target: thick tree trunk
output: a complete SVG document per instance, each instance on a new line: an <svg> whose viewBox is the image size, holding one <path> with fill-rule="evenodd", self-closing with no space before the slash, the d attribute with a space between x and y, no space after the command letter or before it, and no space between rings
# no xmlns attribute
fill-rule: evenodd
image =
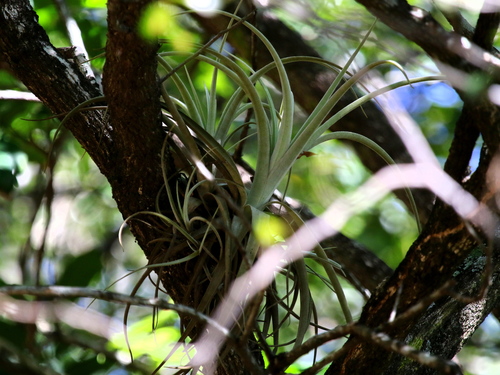
<svg viewBox="0 0 500 375"><path fill-rule="evenodd" d="M455 288L460 297L468 298L472 297L472 301L462 301L451 296L446 297L431 305L425 313L410 330L405 341L416 348L443 358L451 360L475 331L489 313L500 301L500 290L499 286L500 268L499 255L498 251L494 254L493 261L492 284L484 298L477 298L483 293L486 258L482 253L482 249L476 249L465 261L454 274L454 279L457 283ZM392 355L389 365L385 373L390 374L408 374L425 375L438 374L437 370L406 359L399 355Z"/></svg>

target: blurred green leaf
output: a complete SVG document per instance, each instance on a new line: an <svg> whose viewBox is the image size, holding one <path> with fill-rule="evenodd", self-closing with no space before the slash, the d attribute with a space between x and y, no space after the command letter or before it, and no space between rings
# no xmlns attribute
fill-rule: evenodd
<svg viewBox="0 0 500 375"><path fill-rule="evenodd" d="M84 0L82 1L82 5L83 7L92 8L105 8L106 6L107 1L105 0Z"/></svg>
<svg viewBox="0 0 500 375"><path fill-rule="evenodd" d="M190 50L193 39L192 35L186 30L181 27L178 22L175 13L174 8L161 2L153 2L148 5L143 14L138 26L140 34L147 40L154 40L161 37L167 38L172 43L175 50L182 51L186 51Z"/></svg>
<svg viewBox="0 0 500 375"><path fill-rule="evenodd" d="M115 364L110 361L105 361L102 363L98 363L98 354L93 353L89 351L87 357L77 361L73 361L69 362L65 367L65 371L67 374L78 375L85 375L94 374L98 372L103 372Z"/></svg>
<svg viewBox="0 0 500 375"><path fill-rule="evenodd" d="M8 169L0 168L0 193L10 194L18 184L17 185L17 180L15 175L12 169Z"/></svg>
<svg viewBox="0 0 500 375"><path fill-rule="evenodd" d="M58 280L58 284L68 286L88 286L93 278L99 275L102 270L101 256L101 252L97 250L93 250L73 258L66 263L63 273Z"/></svg>
<svg viewBox="0 0 500 375"><path fill-rule="evenodd" d="M25 326L11 321L6 320L0 317L0 338L1 338L7 341L11 344L20 349L25 349L26 330Z"/></svg>
<svg viewBox="0 0 500 375"><path fill-rule="evenodd" d="M60 276L56 283L71 286L86 286L122 275L123 267L134 268L145 259L141 251L120 251L111 245L115 231L122 219L112 198L109 185L77 141L68 137L57 153L57 162L54 174L54 196L51 226L47 239L45 265L55 259ZM359 41L360 36L373 20L361 5L343 0L332 1L312 0L308 2L281 2L279 7L267 10L282 19L306 39L325 59L343 65ZM331 141L314 148L315 155L295 160L289 184L284 180L280 188L319 214L338 197L357 188L370 175L347 144ZM0 193L10 193L15 189L17 178L29 163L39 166L46 162L47 152L58 124L58 120L28 121L23 119L43 119L52 115L43 104L8 100L0 104ZM31 247L42 234L44 212L42 195L47 179L39 178L36 183L27 184L19 178L23 186L10 202L0 200L0 245L2 253L2 275L12 276L21 258L26 255L28 264L35 259ZM416 235L412 219L392 195L367 212L351 219L344 229L345 233L361 241L392 266L398 264ZM174 66L182 62L195 42L204 43L208 37L193 21L185 22L187 16L178 16L176 9L163 2L155 2L145 13L140 27L149 38L167 38L167 43L162 44L162 51L182 51L180 55L170 56ZM436 66L414 45L379 22L356 59L353 71L372 61L396 58L412 76L428 75ZM410 88L406 94L396 91L422 110L410 113L422 129L437 156L443 158L447 156L455 122L460 112L460 103L446 106L426 99L426 95ZM152 329L151 310L148 315L129 327L129 337L135 357L148 356L155 361L161 361L179 336L177 313L161 311L156 331ZM46 339L40 332L36 342L57 368L69 374L105 374L121 367L91 350ZM80 29L90 57L102 54L106 43L106 0L68 0L67 4ZM69 42L64 24L52 0L35 0L34 5L42 24L55 46L68 46ZM184 80L188 71L193 83L193 96L199 98L205 111L206 88L211 86L213 66L197 62L178 72ZM320 319L338 320L343 318L336 309L331 309L331 301L321 279L310 275L311 294L322 296L315 301ZM23 350L25 342L25 327L0 319L0 337ZM235 91L234 83L220 69L213 102L218 109ZM481 95L488 86L487 77L471 75L463 82L471 96ZM0 89L28 90L2 66L0 73ZM250 137L245 142L245 159L255 166L257 142L251 135L256 128L250 119ZM279 226L269 218L261 223L261 230L269 240L284 238ZM128 352L123 335L118 335L110 341L110 348L127 356ZM262 97L267 91L276 104L281 94L265 82L255 88ZM357 304L352 311L360 311L364 303L358 293L346 287L350 304ZM293 323L279 334L283 342L297 338ZM391 66L381 66L377 73L391 83ZM306 361L293 364L287 371L300 372L311 364ZM227 129L233 129L247 120L243 110ZM321 275L322 268L307 258L307 269ZM104 63L102 57L91 62L98 75ZM123 280L125 290L131 290L135 281L132 277ZM66 212L68 218L63 226L52 225ZM277 283L280 290L289 290L288 279ZM26 266L21 277L30 279L31 268ZM179 94L169 80L167 84L171 95ZM173 361L182 362L184 354L179 351ZM239 64L244 64L233 57L231 47L226 55ZM124 247L129 250L134 240L130 235L125 238L131 244ZM71 241L82 245L76 250L70 248ZM302 120L298 115L294 127L298 130ZM117 307L104 312L109 314L122 311ZM230 142L238 142L239 135L237 131ZM88 335L82 340L91 342L96 339ZM87 251L75 256L69 251ZM278 110L266 107L267 114ZM133 313L130 322L139 318ZM109 263L104 271L102 261ZM30 224L36 215L35 226ZM329 349L337 343L328 343ZM211 47L218 51L219 44ZM478 359L475 353L470 360ZM102 257L105 248L107 257Z"/></svg>
<svg viewBox="0 0 500 375"><path fill-rule="evenodd" d="M127 328L128 340L134 357L148 356L157 363L163 360L180 337L179 329L174 325L178 317L176 313L172 311L160 311L158 314L156 329L152 329L152 316L148 315ZM128 353L128 347L122 332L113 336L109 342L109 348L113 350L118 350L124 353ZM186 359L185 354L182 349L178 349L171 360L177 364Z"/></svg>

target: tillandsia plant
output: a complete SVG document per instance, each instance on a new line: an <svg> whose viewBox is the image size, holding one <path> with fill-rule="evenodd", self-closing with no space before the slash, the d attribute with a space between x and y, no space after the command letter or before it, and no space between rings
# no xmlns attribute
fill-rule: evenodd
<svg viewBox="0 0 500 375"><path fill-rule="evenodd" d="M224 38L218 49L199 44L194 53L171 51L158 53L159 73L161 78L162 119L166 133L162 157L164 188L158 192L156 212L137 212L126 220L139 220L143 214L157 218L157 250L149 259L146 271L134 290L133 295L154 268L158 273L167 272L170 266L184 264L192 270L192 278L180 301L202 313L209 315L222 299L233 281L248 270L266 247L294 232L305 223L287 202L285 194L277 189L299 158L318 144L334 139L344 139L360 143L372 149L389 164L395 164L390 156L372 140L353 132L328 132L329 127L348 113L389 90L419 82L442 79L437 77L408 78L402 68L394 61L377 61L351 75L349 68L373 29L375 22L345 65L341 67L321 59L303 56L281 58L266 37L250 23L229 13L219 12L229 18L228 31L235 25L248 28L266 47L274 61L256 71L244 61L225 50ZM283 344L280 334L284 325L289 326L289 320L296 320L296 334L289 343L296 347L303 343L311 326L316 332L321 328L317 320L316 306L309 285L309 277L317 277L336 293L345 321L350 324L353 319L337 273L342 273L341 266L327 256L319 243L312 249L305 249L301 258L277 271L275 281L250 304L237 326L237 335L254 338L263 353L276 353ZM285 66L297 62L306 62L324 65L336 72L336 78L315 109L300 125L296 126L294 100ZM382 64L390 64L401 70L406 79L360 97L327 120L327 116L345 93L358 83L365 74ZM190 63L203 64L213 67L211 83L201 95L192 79L188 68ZM279 105L275 105L275 96L263 78L272 68L279 72L281 99ZM222 76L234 84L234 92L221 102L217 92L218 79ZM183 320L181 341L199 336L198 328L193 320ZM68 114L62 124L76 112L85 109L102 109L106 107L88 107L89 104L106 101L103 96L81 104ZM249 138L257 144L252 150L240 153ZM315 262L327 276L321 276L305 259ZM267 238L263 239L257 228L264 226L268 229ZM175 164L176 174L168 174L168 164ZM413 202L412 212L418 216ZM186 60L179 64L179 56ZM254 161L251 167L246 160Z"/></svg>
<svg viewBox="0 0 500 375"><path fill-rule="evenodd" d="M414 373L428 366L443 373L461 373L450 360L499 302L498 243L493 237L498 224L498 156L500 113L498 106L499 63L494 41L500 18L486 8L477 12L475 29L458 23L437 4L433 14L405 2L346 2L332 10L334 2L272 2L253 13L255 1L241 1L240 19L224 12L207 18L198 13L182 18L184 32L198 21L188 50L179 33L167 29L168 41L163 46L140 35L141 17L153 16L176 0L107 0L86 1L75 8L75 21L62 9L55 24L53 3L4 0L0 6L0 99L24 101L1 106L0 175L11 177L0 189L14 200L1 205L2 242L0 348L0 367L10 373L74 372L75 366L87 373L129 370L120 352L127 349L122 335L115 341L113 317L124 311L117 305L146 306L146 319L127 327L134 357L148 357L130 363L133 372L142 364L158 367L173 343L178 350L167 362L181 373L254 374L317 373L328 364L327 373ZM396 47L405 64L419 63L418 69L442 69L457 92L440 84L404 90L399 97L418 118L434 149L397 102L376 96L386 90L413 83L384 58ZM365 217L354 217L393 190L399 195L406 185L412 187L425 228L417 238L405 210L390 197ZM80 43L80 30L90 51L105 49L102 81L81 67L80 48L59 48L55 45ZM100 290L125 267L134 267L146 257L148 264L124 286L132 296ZM336 54L358 48L368 60L360 68L301 55ZM92 297L113 303L98 306L107 316L97 320L92 311L55 300ZM19 116L60 118L69 112L58 142L47 152L54 135L54 123L25 123ZM372 76L401 77L402 81L372 93L362 86L365 71ZM363 45L364 26L363 6L387 25ZM348 139L372 175L368 178L350 152L336 153L339 142L330 139ZM116 245L117 213L129 224L122 254ZM134 296L149 277L156 289L145 298ZM474 168L479 135L483 142L477 168L469 174L468 163ZM48 171L46 176L31 169L32 162ZM319 360L310 364L314 348L319 348ZM345 276L351 286L339 285L337 276ZM327 208L323 213L311 214L305 202L314 209ZM144 325L150 324L153 309L154 335ZM168 17L155 25L173 25ZM398 267L392 271L379 256ZM369 139L336 128L369 135ZM12 190L17 175L20 191ZM231 11L238 4L223 2ZM128 246L135 239L140 249Z"/></svg>
<svg viewBox="0 0 500 375"><path fill-rule="evenodd" d="M188 289L184 291L185 303L209 315L235 279L249 269L264 247L273 243L261 241L256 229L260 222L269 223L276 216L280 216L282 232L270 234L275 238L290 233L305 225L278 188L298 158L320 143L333 139L346 139L361 143L377 152L389 164L394 163L388 154L373 141L355 133L345 132L328 132L329 127L344 115L379 95L396 88L418 82L441 79L441 77L408 78L401 67L395 61L380 61L370 64L354 74L349 74L348 69L370 33L375 23L344 66L338 67L324 60L308 57L291 57L282 59L264 35L250 23L231 14L220 12L229 18L228 31L232 26L247 27L266 46L273 59L272 63L255 71L249 65L226 50L224 40L218 49L200 45L196 53L176 52L162 52L158 56L164 124L166 131L163 159L164 163L164 189L158 193L157 212L137 213L136 218L145 213L159 218L159 244L168 243L168 252L159 251L150 258L148 269L157 268L164 273L168 266L188 262L193 276ZM254 335L264 353L276 352L280 344L280 328L290 317L298 320L294 346L301 345L310 327L318 328L314 303L308 283L308 274L317 275L336 292L346 322L353 322L346 298L337 277L337 272L342 272L340 266L327 256L323 248L318 244L314 249L304 249L304 256L313 260L323 269L327 277L321 277L301 259L277 271L276 281L250 305L237 326L238 334L246 337ZM335 70L337 77L316 108L299 127L295 126L295 105L285 66L298 61L323 64ZM340 98L368 72L382 64L391 64L401 70L405 77L402 81L363 95L329 119L325 120ZM184 56L189 63L206 64L214 68L211 83L201 96L191 78L187 63L178 64L174 57ZM281 98L279 106L275 106L273 94L263 79L272 68L279 72ZM234 92L221 103L217 94L217 80L222 74L235 85ZM185 321L182 338L198 336L193 321ZM249 138L256 140L255 153L245 151L242 158L239 152ZM168 175L166 163L175 163L176 175ZM254 160L250 167L244 160ZM266 342L270 336L273 343Z"/></svg>

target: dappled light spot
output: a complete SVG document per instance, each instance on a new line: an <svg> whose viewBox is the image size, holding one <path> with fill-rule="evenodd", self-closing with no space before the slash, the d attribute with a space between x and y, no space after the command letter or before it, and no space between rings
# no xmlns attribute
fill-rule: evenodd
<svg viewBox="0 0 500 375"><path fill-rule="evenodd" d="M221 5L219 0L186 0L186 5L190 8L197 12L203 13L209 15L220 8L220 4Z"/></svg>

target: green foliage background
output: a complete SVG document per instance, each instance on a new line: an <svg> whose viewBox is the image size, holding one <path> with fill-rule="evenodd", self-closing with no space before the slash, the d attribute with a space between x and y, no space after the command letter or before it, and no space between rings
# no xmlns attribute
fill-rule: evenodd
<svg viewBox="0 0 500 375"><path fill-rule="evenodd" d="M0 104L0 284L53 285L85 286L104 289L112 285L113 290L129 293L137 280L137 274L128 272L144 265L147 261L131 236L125 232L121 245L118 240L118 231L123 222L114 202L107 182L76 141L64 130L55 138L59 124L40 103L24 101L2 100ZM160 313L153 331L150 309L131 309L129 339L134 355L145 366L136 368L125 366L128 360L127 347L123 337L118 335L106 344L84 332L72 332L70 327L52 327L49 331L75 337L80 344L69 345L51 335L36 334L35 344L42 348L41 359L57 371L70 374L140 373L160 362L167 353L165 343L177 339L178 333L175 313ZM282 182L282 190L307 205L318 215L336 198L358 187L370 176L352 150L340 141L333 141L315 148L312 156L299 158L287 180ZM338 64L345 62L372 21L363 8L350 1L316 1L310 2L310 12L302 17L289 11L294 2L285 2L273 11L287 23L298 31L326 58ZM392 195L363 214L351 219L344 229L345 234L361 241L392 267L399 263L417 234L416 224L402 203ZM437 156L445 160L452 133L452 125L458 114L461 104L451 90L434 97L428 83L398 91L403 103L413 103L407 107L428 138ZM410 77L436 73L434 65L403 38L379 24L356 60L357 66L383 59L395 59L402 64ZM93 59L92 66L97 72L101 71L104 61L102 55L106 41L106 19L105 0L67 0L69 10L81 29L86 46ZM497 322L493 318L485 320L485 331L479 331L461 357L477 375L490 373L500 367L495 359L500 345ZM56 48L70 45L54 1L38 0L33 2L42 24ZM168 39L161 49L188 48L194 42L204 42L206 38L187 17L176 17L177 26L165 30L167 39L175 35L174 42ZM25 346L27 334L25 326L0 318L0 348L7 342L20 350ZM211 80L212 70L202 63L189 67L201 97ZM0 70L0 90L25 90L21 83L6 70ZM122 307L96 300L90 307L120 320L123 314ZM346 284L348 299L357 315L364 300ZM378 70L374 78L392 81L395 73L388 65ZM228 80L219 79L218 94L223 98L234 90ZM330 311L330 315L320 317L324 321L341 319L340 311ZM149 284L142 287L139 295L153 295L153 286ZM36 276L36 258L43 252L39 281ZM83 345L90 340L103 344L96 349ZM316 293L321 293L322 284L312 281ZM180 365L187 357L180 354L177 359ZM80 306L88 306L90 301L81 299ZM256 143L251 139L246 147ZM443 103L442 96L450 98Z"/></svg>

